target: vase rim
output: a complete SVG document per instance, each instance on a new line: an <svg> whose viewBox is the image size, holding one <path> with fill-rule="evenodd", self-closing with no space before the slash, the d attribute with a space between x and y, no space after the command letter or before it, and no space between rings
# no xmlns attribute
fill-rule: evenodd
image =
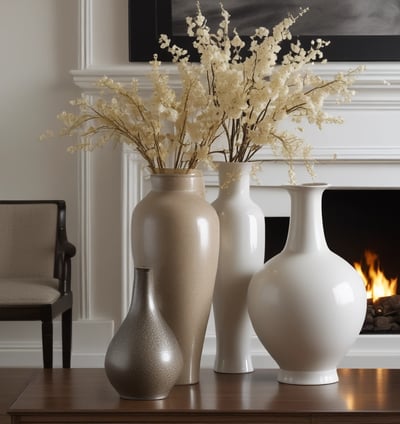
<svg viewBox="0 0 400 424"><path fill-rule="evenodd" d="M240 162L236 161L232 162L230 161L226 161L220 160L222 161L214 161L214 163L217 167L222 165L233 166L251 166L256 165L261 163L261 161L246 161Z"/></svg>
<svg viewBox="0 0 400 424"><path fill-rule="evenodd" d="M242 172L248 174L252 173L253 167L253 166L257 166L257 162L229 162L222 161L218 162L214 162L216 171L229 172L241 175Z"/></svg>
<svg viewBox="0 0 400 424"><path fill-rule="evenodd" d="M158 168L155 172L151 173L151 176L199 176L203 175L201 170L192 168L188 169L166 168Z"/></svg>
<svg viewBox="0 0 400 424"><path fill-rule="evenodd" d="M288 189L307 188L327 188L331 186L329 183L319 182L314 182L312 183L293 184L289 184L283 185L283 187Z"/></svg>

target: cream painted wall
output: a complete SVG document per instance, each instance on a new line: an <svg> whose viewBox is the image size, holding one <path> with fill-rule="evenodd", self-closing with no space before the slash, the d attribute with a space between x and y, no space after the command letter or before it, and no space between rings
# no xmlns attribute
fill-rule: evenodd
<svg viewBox="0 0 400 424"><path fill-rule="evenodd" d="M76 157L65 154L66 142L40 143L37 138L47 127L55 125L55 113L72 96L78 95L78 90L71 83L69 69L77 66L77 47L78 43L77 20L77 0L66 2L50 0L39 0L34 2L27 0L1 0L0 29L0 67L1 71L0 90L0 132L1 136L0 149L0 198L7 198L42 198L62 197L68 201L70 208L69 215L71 236L76 240Z"/></svg>
<svg viewBox="0 0 400 424"><path fill-rule="evenodd" d="M73 96L77 95L78 91L71 82L70 69L77 66L78 28L78 0L66 2L50 0L39 0L34 2L27 0L1 0L0 29L0 67L1 71L0 92L0 198L31 198L35 199L57 198L66 199L69 237L76 244L77 236L77 158L64 152L68 141L40 142L39 137L42 132L56 124L55 113ZM79 286L74 278L74 291Z"/></svg>
<svg viewBox="0 0 400 424"><path fill-rule="evenodd" d="M112 334L114 321L118 324L121 318L121 207L120 191L121 169L119 148L112 151L108 149L90 154L89 167L83 168L85 161L78 155L67 154L66 149L73 139L57 139L40 142L38 137L47 129L60 127L55 115L69 106L67 101L81 95L81 90L75 85L70 71L91 66L128 62L127 17L127 0L96 0L88 2L76 0L1 0L0 31L0 198L66 199L67 205L68 238L78 247L78 254L73 263L74 317L73 366L101 366L106 346ZM40 324L0 323L0 366L41 366ZM90 202L89 230L90 258L82 257L81 237L89 228L80 228L82 203ZM80 38L80 16L84 15L85 8L90 7L94 42L87 52L84 37ZM88 172L90 181L89 198L82 197L82 172ZM59 363L60 340L58 326L55 330L55 364ZM85 262L90 270L86 273L81 269Z"/></svg>

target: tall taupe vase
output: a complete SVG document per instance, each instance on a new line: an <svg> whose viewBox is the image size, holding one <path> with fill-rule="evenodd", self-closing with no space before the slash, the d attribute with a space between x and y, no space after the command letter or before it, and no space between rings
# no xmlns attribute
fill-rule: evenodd
<svg viewBox="0 0 400 424"><path fill-rule="evenodd" d="M194 170L187 173L180 173L174 169L164 173L151 175L151 191L137 205L132 216L132 248L135 267L149 267L153 269L155 282L155 298L162 314L178 340L183 356L183 369L176 384L193 384L199 382L199 370L205 335L211 307L218 261L219 243L219 222L217 214L213 208L204 198L204 183L202 173Z"/></svg>

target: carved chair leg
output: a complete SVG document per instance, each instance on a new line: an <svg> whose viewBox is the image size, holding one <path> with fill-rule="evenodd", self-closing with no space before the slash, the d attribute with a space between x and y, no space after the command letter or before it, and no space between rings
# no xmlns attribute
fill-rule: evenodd
<svg viewBox="0 0 400 424"><path fill-rule="evenodd" d="M44 368L53 368L53 326L52 319L48 321L42 321L42 342L43 358L43 362Z"/></svg>
<svg viewBox="0 0 400 424"><path fill-rule="evenodd" d="M63 368L71 368L71 356L72 334L72 309L69 309L62 314L62 351Z"/></svg>

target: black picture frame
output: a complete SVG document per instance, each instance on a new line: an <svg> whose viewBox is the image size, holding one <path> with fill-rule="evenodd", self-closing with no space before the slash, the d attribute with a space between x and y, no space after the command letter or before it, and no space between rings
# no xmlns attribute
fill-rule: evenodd
<svg viewBox="0 0 400 424"><path fill-rule="evenodd" d="M147 62L152 59L155 52L161 61L171 61L169 53L159 47L159 35L163 33L167 34L175 44L188 50L193 61L199 60L192 45L193 39L187 36L177 36L172 34L172 13L171 0L129 0L128 7L129 33L129 62ZM391 62L400 60L400 35L367 35L353 36L337 35L326 37L320 37L329 39L332 43L324 49L326 57L329 61L340 62L353 62L386 61ZM319 38L318 34L310 36L298 36L303 45L307 45L313 39Z"/></svg>

